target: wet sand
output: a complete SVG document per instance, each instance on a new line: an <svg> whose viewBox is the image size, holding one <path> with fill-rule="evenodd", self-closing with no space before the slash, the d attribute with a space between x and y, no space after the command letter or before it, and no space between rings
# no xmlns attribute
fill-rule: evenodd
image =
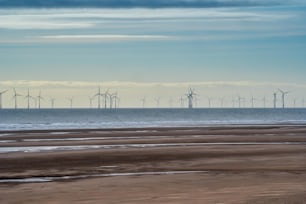
<svg viewBox="0 0 306 204"><path fill-rule="evenodd" d="M212 127L174 128L122 129L94 130L76 130L0 132L0 181L4 180L40 178L59 178L49 182L39 183L0 183L0 203L173 203L306 203L306 126L275 125L273 126L234 126ZM120 145L113 147L75 150L65 149L54 150L1 153L1 148L55 146L64 147L82 145ZM164 146L154 146L154 144L167 144ZM171 144L183 144L179 146L171 146ZM172 172L186 172L182 174L176 174ZM155 175L147 173L161 172ZM197 144L191 147L186 144ZM143 146L135 148L135 144Z"/></svg>

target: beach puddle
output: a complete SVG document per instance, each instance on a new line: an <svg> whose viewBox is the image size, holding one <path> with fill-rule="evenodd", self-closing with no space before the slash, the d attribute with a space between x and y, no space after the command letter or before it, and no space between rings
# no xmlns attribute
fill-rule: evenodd
<svg viewBox="0 0 306 204"><path fill-rule="evenodd" d="M165 172L138 172L118 173L96 174L88 175L86 175L68 176L56 177L38 177L32 178L12 179L0 179L0 183L37 183L44 182L61 181L65 180L82 179L90 178L105 177L127 176L137 176L156 175L166 175L183 174L202 173L206 173L209 171L167 171Z"/></svg>
<svg viewBox="0 0 306 204"><path fill-rule="evenodd" d="M0 140L0 143L7 143L16 142L16 140Z"/></svg>

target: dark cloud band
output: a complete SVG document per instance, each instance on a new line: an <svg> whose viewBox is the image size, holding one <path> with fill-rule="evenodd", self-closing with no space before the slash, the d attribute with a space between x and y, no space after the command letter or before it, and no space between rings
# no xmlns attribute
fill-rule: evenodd
<svg viewBox="0 0 306 204"><path fill-rule="evenodd" d="M9 7L16 8L23 7L46 8L58 8L56 7L65 8L90 7L93 8L199 8L222 7L239 7L277 5L283 4L285 2L289 2L291 1L273 0L0 0L0 7Z"/></svg>

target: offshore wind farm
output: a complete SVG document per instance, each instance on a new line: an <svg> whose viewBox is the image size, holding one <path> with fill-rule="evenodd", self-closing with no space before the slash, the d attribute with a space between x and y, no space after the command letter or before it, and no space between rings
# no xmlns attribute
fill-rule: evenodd
<svg viewBox="0 0 306 204"><path fill-rule="evenodd" d="M258 96L263 98L258 100L253 95L243 97L239 94L237 95L219 96L215 99L205 94L198 95L193 88L188 88L185 93L181 92L181 95L167 95L166 97L148 96L139 99L138 101L124 105L121 108L186 108L190 109L197 108L284 108L305 108L304 96L295 97L290 100L288 100L286 105L285 98L291 92L278 89L270 93L270 97L265 96ZM109 88L105 89L105 91L101 93L101 87L97 88L97 93L91 95L87 94L94 90L86 92L89 103L77 103L79 100L83 102L86 98L86 96L78 96L78 98L74 98L73 96L64 98L55 98L53 92L53 96L48 97L50 102L43 97L41 89L39 91L37 96L31 96L29 87L24 95L17 93L16 88L10 89L6 89L0 93L0 109L38 109L45 108L43 109L66 108L83 108L112 109L118 109L120 101L124 103L119 96L117 88L115 92L110 92ZM55 106L55 101L65 101L60 104L62 105ZM125 95L126 99L132 101L127 98L136 97L134 96ZM3 100L7 99L5 105L3 108ZM7 93L7 96L1 96ZM146 92L150 92L149 88ZM165 102L161 105L161 101ZM173 100L174 97L178 100ZM95 103L96 107L93 106ZM16 99L22 97L18 100Z"/></svg>
<svg viewBox="0 0 306 204"><path fill-rule="evenodd" d="M32 91L28 88L25 95L20 94L15 88L11 90L5 90L8 98L12 97L11 104L12 108L3 107L0 111L2 117L0 119L0 130L23 130L56 129L93 129L100 128L104 129L111 128L134 128L157 127L211 126L222 125L261 125L298 124L302 124L306 123L306 109L301 98L300 107L295 97L291 104L285 102L285 98L289 92L285 92L280 89L270 93L270 98L264 97L262 101L258 100L251 94L249 98L239 95L227 97L223 97L218 101L211 97L207 97L199 94L200 90L196 90L192 88L186 89L185 93L178 96L176 102L172 97L168 98L155 97L153 96L140 98L137 102L139 106L131 107L124 107L119 106L119 102L124 103L124 98L120 98L120 90L102 89L98 87L88 92L94 93L90 96L84 96L88 105L80 108L76 105L78 98L72 96L61 99L66 103L63 107L55 105L61 98L51 98L47 96L47 92L40 89L36 97L31 95ZM200 99L204 99L204 106L201 106ZM24 100L24 108L19 104ZM151 106L147 105L150 101L151 100ZM268 100L271 104L266 104Z"/></svg>

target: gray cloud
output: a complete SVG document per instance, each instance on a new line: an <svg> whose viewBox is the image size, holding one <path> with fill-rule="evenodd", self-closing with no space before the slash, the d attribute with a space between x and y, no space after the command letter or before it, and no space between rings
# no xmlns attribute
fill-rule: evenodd
<svg viewBox="0 0 306 204"><path fill-rule="evenodd" d="M269 6L300 3L304 1L300 0L241 0L153 0L155 1L149 0L22 0L24 1L16 0L0 0L0 7L9 7L16 8L23 7L46 8L61 8L82 7L105 8L166 8L170 8L174 7L181 8L207 8L214 7L212 8L221 7L238 7L261 6Z"/></svg>

